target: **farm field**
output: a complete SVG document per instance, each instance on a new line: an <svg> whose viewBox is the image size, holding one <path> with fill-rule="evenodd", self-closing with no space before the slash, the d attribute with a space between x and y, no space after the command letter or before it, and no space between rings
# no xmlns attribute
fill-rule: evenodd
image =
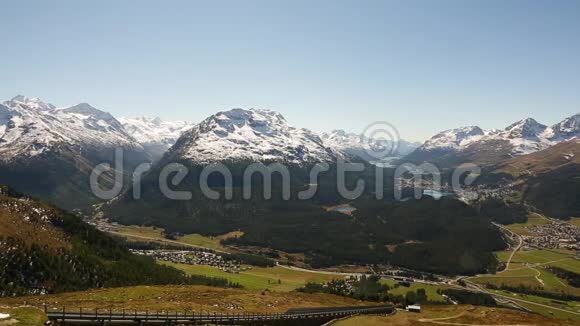
<svg viewBox="0 0 580 326"><path fill-rule="evenodd" d="M537 250L525 251L519 250L514 256L512 263L525 263L546 265L555 266L578 273L580 273L580 260L574 258L574 254L572 251L560 250ZM509 255L507 252L501 252L497 257L502 261L506 261Z"/></svg>
<svg viewBox="0 0 580 326"><path fill-rule="evenodd" d="M202 247L213 249L222 250L228 249L224 247L220 244L220 241L228 238L235 237L243 236L243 232L235 231L226 234L214 237L208 237L197 234L189 234L179 237L177 241L184 243Z"/></svg>
<svg viewBox="0 0 580 326"><path fill-rule="evenodd" d="M178 237L176 240L170 240L164 237L162 228L139 226L132 226L117 225L112 229L116 234L124 236L142 241L150 239L162 242L181 243L183 244L197 246L211 249L227 251L227 248L223 247L220 243L221 240L231 237L240 236L244 234L240 232L231 232L220 236L212 237L208 237L197 234L189 234Z"/></svg>
<svg viewBox="0 0 580 326"><path fill-rule="evenodd" d="M525 300L555 307L573 312L580 313L580 301L563 301L530 295L512 293L510 292L498 290L491 290L489 291L506 296ZM574 320L580 322L580 315L571 314L548 308L529 304L521 303L521 305L537 313L547 316L553 316L562 319Z"/></svg>
<svg viewBox="0 0 580 326"><path fill-rule="evenodd" d="M418 283L417 282L411 283L410 287L400 286L396 288L395 287L396 284L400 282L392 280L386 280L384 279L380 282L387 285L390 287L389 293L396 295L406 295L410 291L416 292L419 289L425 289L426 294L429 301L445 302L445 299L441 295L437 293L437 290L443 288L435 285L428 284Z"/></svg>
<svg viewBox="0 0 580 326"><path fill-rule="evenodd" d="M518 251L514 256L508 270L491 275L482 275L477 277L469 278L470 281L482 284L491 284L497 286L504 284L510 286L517 286L522 285L530 287L538 287L542 288L546 291L567 293L575 295L580 295L580 289L574 288L568 285L565 280L561 280L552 273L547 270L547 267L554 266L580 274L580 261L574 258L571 252L561 251L537 250L531 251ZM511 252L506 251L496 253L498 260L506 262Z"/></svg>
<svg viewBox="0 0 580 326"><path fill-rule="evenodd" d="M394 316L358 316L339 321L333 324L336 326L372 326L376 325L409 326L423 325L427 326L436 325L539 325L551 326L560 325L578 325L572 321L565 321L539 315L526 313L508 309L493 307L494 308L465 305L441 306L422 306L422 313L411 313L404 311L398 311Z"/></svg>
<svg viewBox="0 0 580 326"><path fill-rule="evenodd" d="M160 262L160 263L174 267L183 271L191 275L202 275L216 277L223 277L234 283L238 283L247 289L258 290L266 290L285 292L292 291L304 285L308 282L323 283L337 278L341 278L341 276L293 270L288 269L278 266L266 268L256 267L238 274L228 273L211 266L178 264L167 262Z"/></svg>

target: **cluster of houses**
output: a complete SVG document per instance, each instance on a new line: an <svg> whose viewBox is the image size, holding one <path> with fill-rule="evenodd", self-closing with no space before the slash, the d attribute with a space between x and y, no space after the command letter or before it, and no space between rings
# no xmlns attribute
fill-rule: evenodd
<svg viewBox="0 0 580 326"><path fill-rule="evenodd" d="M473 193L477 193L477 199L496 198L505 198L511 196L515 191L516 183L509 183L507 184L502 184L495 187L489 187L489 185L480 185L472 186L468 187L466 191Z"/></svg>
<svg viewBox="0 0 580 326"><path fill-rule="evenodd" d="M542 225L535 225L527 227L527 229L532 235L523 235L522 237L525 247L535 248L556 249L568 249L578 251L580 251L580 228L570 223L551 219L549 223Z"/></svg>
<svg viewBox="0 0 580 326"><path fill-rule="evenodd" d="M134 250L133 248L132 252L139 255L149 256L158 261L164 261L181 264L196 265L205 265L215 267L225 272L236 274L251 268L252 267L242 267L236 260L226 260L222 255L211 252L199 250L189 250L185 251L171 250Z"/></svg>

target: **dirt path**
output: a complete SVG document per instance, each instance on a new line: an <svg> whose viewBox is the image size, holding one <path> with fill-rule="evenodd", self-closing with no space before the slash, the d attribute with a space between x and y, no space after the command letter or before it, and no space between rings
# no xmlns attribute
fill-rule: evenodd
<svg viewBox="0 0 580 326"><path fill-rule="evenodd" d="M538 274L535 275L535 279L540 283L543 288L545 285L544 281L540 278L541 274L542 273L538 270L534 268L530 268Z"/></svg>

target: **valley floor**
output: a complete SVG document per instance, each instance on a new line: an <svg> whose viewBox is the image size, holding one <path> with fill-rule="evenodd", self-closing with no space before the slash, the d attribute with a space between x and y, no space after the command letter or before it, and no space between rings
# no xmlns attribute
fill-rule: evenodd
<svg viewBox="0 0 580 326"><path fill-rule="evenodd" d="M508 269L497 274L483 275L465 279L483 287L487 284L498 286L502 285L515 286L523 285L531 287L538 287L548 292L580 295L579 289L572 287L545 268L552 266L575 272L580 274L580 260L576 259L574 252L563 250L518 250L512 255L514 249L496 253L500 261L506 262L512 257ZM346 277L325 271L292 270L278 266L271 268L264 268L256 267L238 274L227 273L214 267L199 265L176 264L167 262L160 262L182 270L191 275L201 275L222 277L237 283L250 290L266 290L281 292L291 291L309 282L323 283L332 279ZM548 306L546 307L519 302L520 306L548 317L579 320L580 302L572 301L564 302L535 296L516 294L505 291L495 291L499 294ZM411 283L410 287L393 287L398 282L386 279L381 281L391 287L390 293L404 295L408 292L422 288L426 290L429 300L443 302L444 298L437 293L438 289L450 287L445 283L437 284ZM116 230L128 237L141 237L169 241L163 238L161 229L127 226L118 226ZM176 239L178 243L209 247L220 250L227 249L219 245L220 237L209 238L198 235L187 235ZM528 222L523 224L513 224L506 227L517 234L526 234L528 227L545 223L545 219L532 215ZM576 223L580 219L574 218L571 222Z"/></svg>

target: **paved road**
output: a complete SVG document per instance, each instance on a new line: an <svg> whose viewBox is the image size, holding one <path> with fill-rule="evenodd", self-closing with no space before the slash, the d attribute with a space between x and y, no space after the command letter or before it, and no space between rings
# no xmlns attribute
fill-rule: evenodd
<svg viewBox="0 0 580 326"><path fill-rule="evenodd" d="M507 271L512 260L515 255L521 248L523 244L523 240L521 236L515 233L501 225L496 223L491 223L493 224L506 232L513 234L511 235L518 238L518 244L511 254L506 263L506 265L503 271L501 272L503 272Z"/></svg>

